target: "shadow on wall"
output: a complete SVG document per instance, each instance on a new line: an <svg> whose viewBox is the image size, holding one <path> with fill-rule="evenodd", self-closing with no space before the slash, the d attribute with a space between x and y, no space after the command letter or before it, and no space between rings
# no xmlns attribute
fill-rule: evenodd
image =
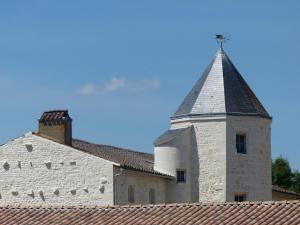
<svg viewBox="0 0 300 225"><path fill-rule="evenodd" d="M199 200L199 158L198 148L196 139L196 135L194 125L191 130L191 163L192 161L191 170L191 195L192 202L198 202Z"/></svg>

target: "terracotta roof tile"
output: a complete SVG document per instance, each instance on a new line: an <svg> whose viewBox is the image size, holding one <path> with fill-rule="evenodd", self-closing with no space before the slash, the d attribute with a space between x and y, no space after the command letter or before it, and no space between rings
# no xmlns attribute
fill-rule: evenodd
<svg viewBox="0 0 300 225"><path fill-rule="evenodd" d="M103 225L136 224L142 225L147 224L154 224L165 225L170 224L174 225L185 224L191 224L195 225L199 224L212 225L224 224L229 225L243 225L266 224L270 225L277 224L300 224L300 201L282 201L278 202L257 202L235 203L203 204L204 203L192 204L173 204L126 206L119 207L81 206L77 207L65 206L26 206L22 205L18 206L0 206L0 224L6 224L11 225L16 224L20 225L35 224L40 224L47 225L52 224L71 225L78 224L82 225L99 224Z"/></svg>
<svg viewBox="0 0 300 225"><path fill-rule="evenodd" d="M299 199L300 197L300 193L299 193L292 191L291 191L287 189L285 189L275 185L272 185L272 190L274 191L283 193L293 195L298 197Z"/></svg>
<svg viewBox="0 0 300 225"><path fill-rule="evenodd" d="M43 112L43 113L40 118L39 121L41 123L61 124L68 120L73 120L69 117L68 110L49 110L51 111L47 111Z"/></svg>
<svg viewBox="0 0 300 225"><path fill-rule="evenodd" d="M72 147L82 151L99 157L116 163L122 167L127 169L131 169L162 176L170 178L172 177L154 170L154 155L142 152L134 151L127 149L117 147L108 145L96 144L90 143L86 141L75 139L73 138Z"/></svg>

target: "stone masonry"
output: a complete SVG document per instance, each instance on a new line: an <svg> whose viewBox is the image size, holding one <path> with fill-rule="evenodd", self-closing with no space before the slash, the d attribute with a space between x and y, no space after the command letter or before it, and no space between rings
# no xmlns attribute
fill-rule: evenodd
<svg viewBox="0 0 300 225"><path fill-rule="evenodd" d="M92 205L96 204L101 205L113 204L113 163L102 159L76 150L67 146L37 136L29 133L0 147L1 164L0 171L0 195L1 193L0 203L5 204L14 204L27 203L31 204L76 205L83 204L88 205Z"/></svg>

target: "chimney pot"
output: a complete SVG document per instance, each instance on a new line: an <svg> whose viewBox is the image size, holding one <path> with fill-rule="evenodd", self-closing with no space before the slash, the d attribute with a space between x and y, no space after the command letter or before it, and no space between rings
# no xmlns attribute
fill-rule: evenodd
<svg viewBox="0 0 300 225"><path fill-rule="evenodd" d="M69 115L67 110L51 110L49 111L45 111L41 116L39 120L38 119L39 123L38 134L45 137L53 140L57 142L71 146L72 144L72 120Z"/></svg>

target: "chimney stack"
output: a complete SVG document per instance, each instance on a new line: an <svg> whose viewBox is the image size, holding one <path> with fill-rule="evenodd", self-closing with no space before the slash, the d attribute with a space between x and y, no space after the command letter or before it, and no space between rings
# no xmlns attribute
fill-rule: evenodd
<svg viewBox="0 0 300 225"><path fill-rule="evenodd" d="M64 144L71 146L72 144L72 120L69 115L67 110L51 110L49 111L45 111L41 116L39 120L39 123L38 134L45 137L53 140L59 143Z"/></svg>

